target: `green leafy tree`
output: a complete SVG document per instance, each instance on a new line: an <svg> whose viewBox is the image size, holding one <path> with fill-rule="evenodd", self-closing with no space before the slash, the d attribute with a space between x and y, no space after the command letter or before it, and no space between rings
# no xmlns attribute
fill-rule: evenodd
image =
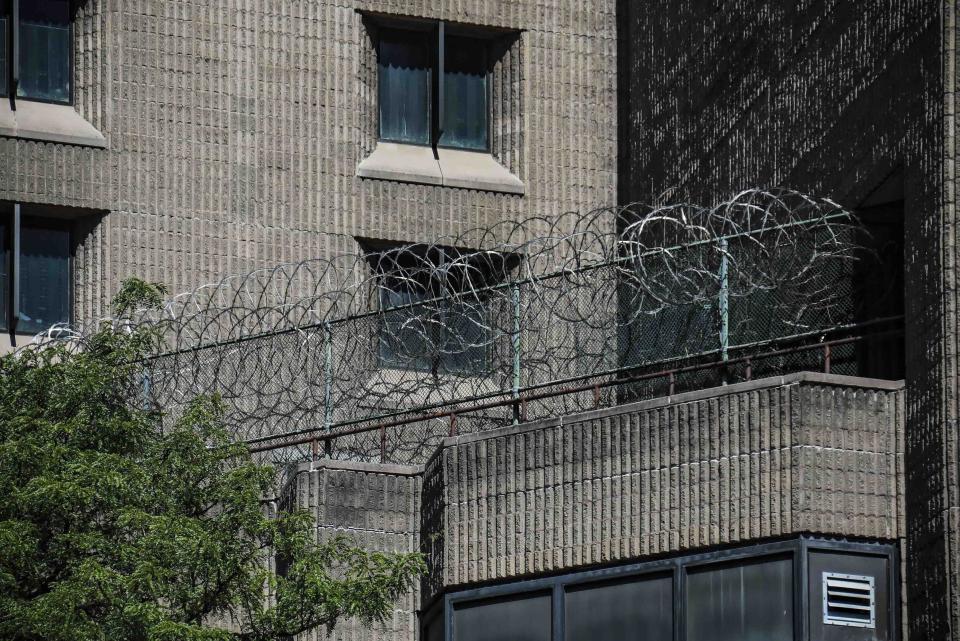
<svg viewBox="0 0 960 641"><path fill-rule="evenodd" d="M364 551L343 537L317 543L309 515L302 513L271 515L263 500L274 492L275 471L255 463L243 445L232 442L221 421L222 407L217 398L200 397L192 401L172 427L160 430L160 414L140 403L142 360L155 349L160 336L152 329L101 328L78 351L62 343L0 359L0 638L16 641L80 641L275 640L352 616L369 623L384 619L425 568L418 554L386 554ZM156 285L130 279L114 302L119 313L162 300L163 290ZM279 577L268 570L265 560L275 553L287 570Z"/></svg>

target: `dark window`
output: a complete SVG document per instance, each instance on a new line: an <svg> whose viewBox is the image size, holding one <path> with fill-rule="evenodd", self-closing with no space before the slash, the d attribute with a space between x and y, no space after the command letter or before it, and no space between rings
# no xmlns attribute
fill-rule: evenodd
<svg viewBox="0 0 960 641"><path fill-rule="evenodd" d="M551 595L547 593L530 596L515 597L472 602L455 607L453 619L454 637L457 641L551 641Z"/></svg>
<svg viewBox="0 0 960 641"><path fill-rule="evenodd" d="M510 259L498 260L497 255L480 253L448 247L419 245L397 246L382 246L367 250L367 259L378 278L376 282L383 316L383 325L379 337L379 353L381 366L440 373L475 374L485 370L490 339L487 302L482 289L502 279L513 263Z"/></svg>
<svg viewBox="0 0 960 641"><path fill-rule="evenodd" d="M432 74L431 55L429 34L425 32L406 31L389 29L381 32L379 48L380 137L385 140L429 145L431 134L431 96Z"/></svg>
<svg viewBox="0 0 960 641"><path fill-rule="evenodd" d="M573 588L566 592L565 626L564 637L566 641L577 641L588 639L599 641L633 641L641 637L645 641L671 641L673 637L673 604L672 575L651 577L638 577L627 580Z"/></svg>
<svg viewBox="0 0 960 641"><path fill-rule="evenodd" d="M71 318L72 238L70 221L46 217L47 211L38 212L36 206L24 205L20 206L19 244L16 237L16 205L0 202L0 294L0 328L23 334L34 334L42 332L57 323L69 322ZM19 286L19 299L17 307L13 306L14 278ZM14 255L18 244L19 256Z"/></svg>
<svg viewBox="0 0 960 641"><path fill-rule="evenodd" d="M776 558L691 570L687 577L686 608L687 641L788 641L794 637L792 558Z"/></svg>
<svg viewBox="0 0 960 641"><path fill-rule="evenodd" d="M9 44L10 17L9 2L6 0L0 0L0 96L7 96L9 92L8 86L10 73L9 69L10 65Z"/></svg>
<svg viewBox="0 0 960 641"><path fill-rule="evenodd" d="M50 225L39 225L35 224L23 224L21 229L20 284L20 319L16 331L23 333L39 333L57 323L69 321L70 315L70 235L68 230Z"/></svg>
<svg viewBox="0 0 960 641"><path fill-rule="evenodd" d="M824 641L888 641L895 636L898 607L891 571L896 565L896 545L852 544L802 539L745 548L733 553L729 550L581 572L559 577L543 577L522 582L519 586L488 586L449 595L446 603L423 621L428 641L439 637L442 626L431 627L452 614L454 625L449 641L492 641L543 638L601 641L639 640L644 641L790 641L808 624L809 638ZM863 604L862 588L849 597L850 588L842 583L831 594L822 593L823 576L844 576L873 586L873 606L868 616L849 616L850 604ZM838 609L856 625L837 625L831 622ZM874 619L874 628L861 625L864 618ZM802 568L807 559L807 575L793 568Z"/></svg>
<svg viewBox="0 0 960 641"><path fill-rule="evenodd" d="M0 222L0 329L9 329L11 294L10 281L11 269L10 240L11 226L4 222Z"/></svg>
<svg viewBox="0 0 960 641"><path fill-rule="evenodd" d="M446 34L443 38L444 46L440 48L440 30L437 25L423 24L417 28L403 29L384 27L379 32L378 67L380 139L388 141L484 151L488 147L488 56L489 40L478 37ZM443 58L443 74L438 73L441 54Z"/></svg>
<svg viewBox="0 0 960 641"><path fill-rule="evenodd" d="M0 0L0 94L9 95L13 79L17 80L16 97L32 100L69 104L72 100L72 12L70 0ZM18 2L17 11L13 11L13 2ZM11 55L15 49L19 56Z"/></svg>
<svg viewBox="0 0 960 641"><path fill-rule="evenodd" d="M485 41L476 38L448 36L445 44L444 116L443 131L439 141L441 146L478 150L488 149L487 133L488 109L487 68L487 46Z"/></svg>

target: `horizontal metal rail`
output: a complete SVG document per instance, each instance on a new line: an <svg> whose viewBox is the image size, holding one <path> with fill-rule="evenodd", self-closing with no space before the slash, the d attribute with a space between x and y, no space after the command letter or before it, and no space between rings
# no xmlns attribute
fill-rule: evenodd
<svg viewBox="0 0 960 641"><path fill-rule="evenodd" d="M401 417L388 420L362 419L331 425L328 432L325 427L268 436L247 440L251 454L290 447L311 444L315 459L321 442L328 445L339 438L376 431L380 431L381 459L386 460L386 429L433 420L450 419L450 436L456 435L457 415L511 406L518 408L521 422L526 420L526 408L529 402L593 391L595 405L599 405L601 389L660 378L667 378L669 382L669 395L673 395L676 376L697 371L724 369L741 364L746 366L745 379L751 380L753 363L771 358L811 351L823 351L823 370L828 374L832 366L833 351L836 347L870 339L902 335L903 329L897 329L846 337L822 342L776 349L727 359L633 374L624 375L624 371L635 370L643 366L636 366L526 388L516 397L512 389L497 393L493 397L511 395L500 400L459 400L440 405L433 411L424 412L424 408L410 410ZM607 379L589 383L572 384L568 383L602 377ZM896 321L903 317L892 317L871 322ZM348 428L335 431L340 425Z"/></svg>

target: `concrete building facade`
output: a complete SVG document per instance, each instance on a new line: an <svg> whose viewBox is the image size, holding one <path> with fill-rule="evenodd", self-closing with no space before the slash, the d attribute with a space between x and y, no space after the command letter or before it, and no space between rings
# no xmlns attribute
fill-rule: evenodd
<svg viewBox="0 0 960 641"><path fill-rule="evenodd" d="M757 622L766 639L948 639L960 635L960 497L956 170L954 130L958 24L956 3L891 0L870 3L658 0L652 2L299 0L63 0L38 17L27 0L1 1L0 205L5 256L57 231L67 235L56 300L37 303L51 319L81 322L101 315L121 279L131 274L185 291L235 272L347 250L361 241L419 242L501 222L627 202L715 201L746 187L783 185L831 198L897 231L902 267L903 364L878 379L797 372L445 439L435 452L410 466L317 460L292 469L280 506L314 511L319 536L344 530L379 550L423 550L431 569L420 590L404 599L383 630L345 623L337 638L457 639L580 639L590 629L621 639L645 625L670 639L743 638L750 630L725 624L724 589L740 590L759 599L736 611L776 613ZM469 63L445 56L450 37L483 42L483 144L442 145L462 104L445 101L442 59L464 77ZM384 78L400 70L424 81L422 95L400 88L402 100L425 100L423 128L384 131ZM38 71L25 34L39 27L68 39L70 75L63 93L50 93L53 65ZM14 284L21 268L8 260L0 284L7 335L33 328ZM385 68L385 43L417 41L419 58ZM626 621L602 604L630 598L654 605Z"/></svg>
<svg viewBox="0 0 960 641"><path fill-rule="evenodd" d="M103 314L122 277L135 276L166 283L173 292L187 291L227 275L349 249L330 246L334 234L343 234L344 245L360 237L412 243L500 221L591 208L616 200L616 15L613 1L582 5L502 0L460 2L197 1L193 2L90 0L73 4L73 105L53 105L20 99L15 112L6 98L0 105L0 202L55 206L77 221L70 320L83 321ZM414 23L424 20L474 28L492 41L489 84L489 151L452 159L445 169L449 186L435 184L438 169L429 154L395 155L372 167L361 168L378 146L376 32L379 22L393 18ZM392 174L391 162L407 174Z"/></svg>

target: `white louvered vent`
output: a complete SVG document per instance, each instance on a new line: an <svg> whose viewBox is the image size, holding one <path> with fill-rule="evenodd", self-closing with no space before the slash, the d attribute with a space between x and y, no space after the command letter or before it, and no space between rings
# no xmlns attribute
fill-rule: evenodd
<svg viewBox="0 0 960 641"><path fill-rule="evenodd" d="M876 617L875 590L874 577L824 572L822 589L823 597L823 623L829 625L874 628Z"/></svg>

